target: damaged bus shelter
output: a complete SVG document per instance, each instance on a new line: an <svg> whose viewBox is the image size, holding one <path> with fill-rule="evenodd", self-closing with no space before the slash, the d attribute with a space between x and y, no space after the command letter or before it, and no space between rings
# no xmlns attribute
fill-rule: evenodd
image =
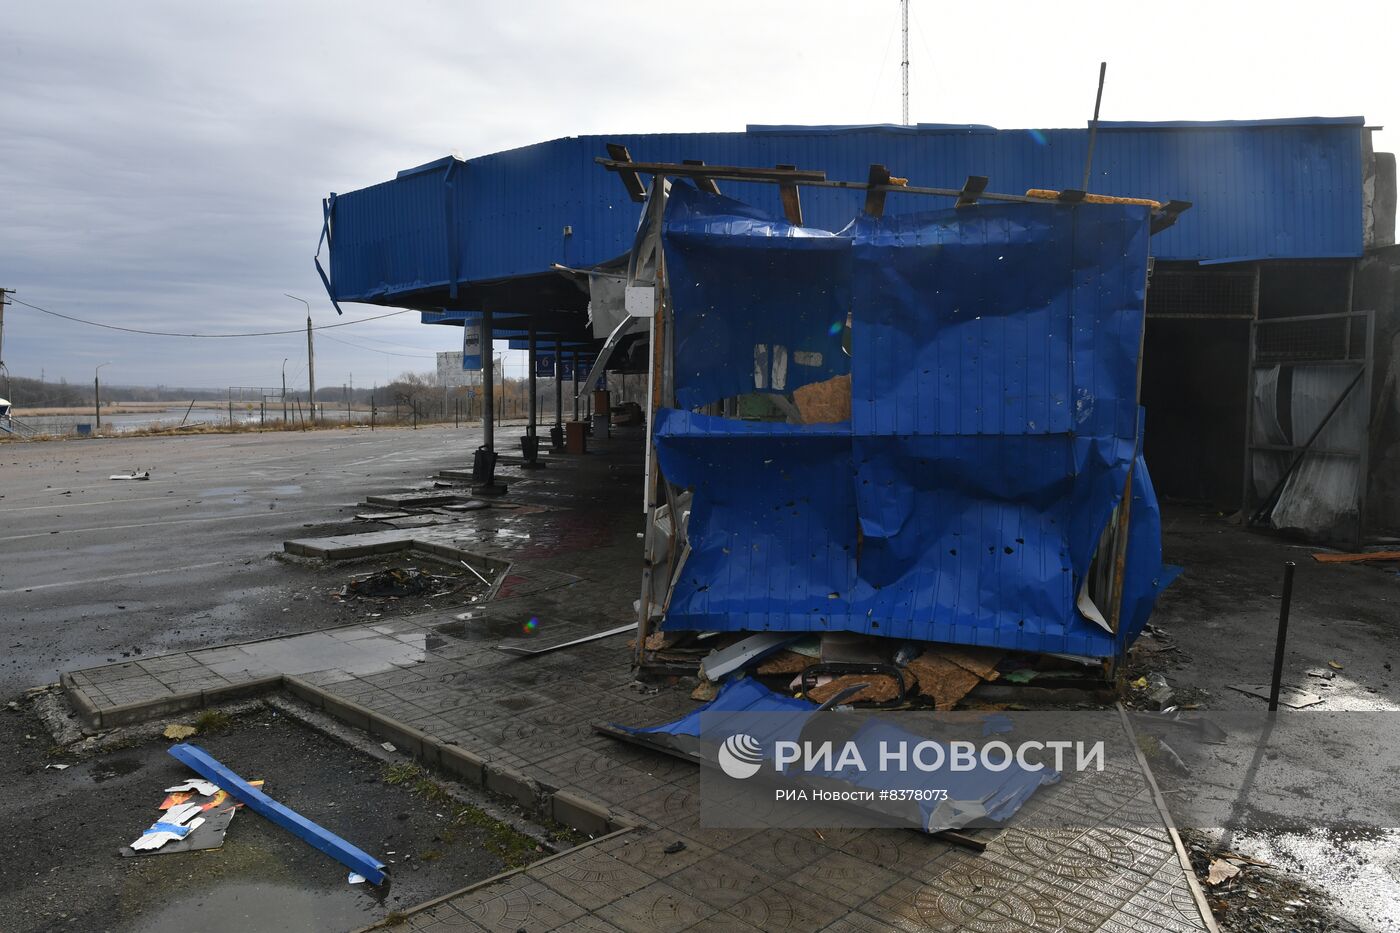
<svg viewBox="0 0 1400 933"><path fill-rule="evenodd" d="M625 292L627 308L648 322L653 364L647 488L646 568L639 608L639 651L651 631L776 633L756 641L754 657L805 634L878 637L874 672L905 643L973 646L1100 659L1117 659L1141 629L1169 573L1161 564L1159 512L1141 450L1144 418L1138 400L1150 236L1190 205L1039 190L1018 196L988 194L986 178L971 178L961 190L919 189L873 165L865 190L865 209L839 232L802 226L800 186L829 184L823 172L631 163L623 151L604 161L645 204ZM720 180L778 184L787 216L774 217L719 192ZM885 217L883 201L892 194L948 197L953 206Z"/></svg>

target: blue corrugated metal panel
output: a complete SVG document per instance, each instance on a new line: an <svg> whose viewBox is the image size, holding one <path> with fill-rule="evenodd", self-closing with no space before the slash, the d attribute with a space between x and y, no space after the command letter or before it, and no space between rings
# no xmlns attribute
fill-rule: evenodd
<svg viewBox="0 0 1400 933"><path fill-rule="evenodd" d="M395 293L539 272L558 262L579 267L613 258L628 249L639 213L616 178L593 163L608 142L623 142L640 162L701 158L709 163L766 166L783 163L825 170L829 178L863 180L870 164L880 162L917 185L959 187L968 175L989 175L992 190L1018 192L1031 187L1079 187L1088 137L1084 129L998 130L979 126L878 127L754 127L743 133L590 136L560 139L468 160L443 159L403 172L398 179L337 197L332 220L331 273L337 299L392 303ZM1191 124L1103 124L1095 149L1094 192L1190 200L1196 205L1176 225L1153 240L1158 259L1208 261L1227 257L1312 258L1359 256L1362 250L1362 119L1309 118L1297 120ZM802 194L806 224L827 229L841 229L860 210L861 192L804 188ZM722 188L761 209L781 213L775 187L730 182ZM927 198L893 195L886 212L897 215L932 206Z"/></svg>
<svg viewBox="0 0 1400 933"><path fill-rule="evenodd" d="M663 627L699 630L851 631L880 636L1107 657L1121 648L1112 635L1079 613L1075 604L1104 530L1137 460L1134 542L1126 560L1121 634L1130 642L1140 630L1163 579L1156 505L1136 450L1140 435L1136 394L1150 223L1146 208L1129 205L990 204L874 219L864 216L836 238L795 238L786 226L741 213L731 200L676 187L667 206L663 237L677 333L676 395L681 410L769 383L757 362L768 354L738 352L730 338L771 341L784 323L804 320L815 303L806 286L844 296L851 318L851 419L837 424L780 424L740 421L663 408L654 421L657 456L668 481L693 490L688 557L671 596ZM715 292L705 280L752 282L749 254L786 290ZM688 352L680 348L686 319L705 319ZM745 329L756 316L769 322L763 334Z"/></svg>

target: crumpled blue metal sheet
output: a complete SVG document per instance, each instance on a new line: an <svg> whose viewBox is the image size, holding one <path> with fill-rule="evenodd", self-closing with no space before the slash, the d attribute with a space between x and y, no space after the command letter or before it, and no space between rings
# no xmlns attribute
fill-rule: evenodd
<svg viewBox="0 0 1400 933"><path fill-rule="evenodd" d="M953 769L946 761L943 767L925 773L873 767L863 770L799 769L792 765L782 771L787 775L862 790L908 789L916 784L939 788L947 799L915 802L919 827L930 833L974 824L1000 823L1010 818L1040 787L1060 781L1060 774L1052 769L1031 769L1015 763L1000 771L982 767L964 770ZM769 762L777 741L802 741L818 707L812 702L776 694L751 677L726 680L712 701L674 721L649 727L614 726L634 734L668 738L672 747L705 761L714 761L720 744L734 734L753 737ZM864 762L880 762L882 747L911 747L930 739L884 719L865 719L848 738L859 750ZM816 739L832 737L823 732Z"/></svg>
<svg viewBox="0 0 1400 933"><path fill-rule="evenodd" d="M850 239L829 232L794 226L732 199L703 193L685 184L673 183L666 209L663 239L675 325L675 390L679 406L693 408L725 398L758 391L787 391L849 371L849 361L841 349L842 331L850 305Z"/></svg>
<svg viewBox="0 0 1400 933"><path fill-rule="evenodd" d="M849 269L852 321L852 422L835 425L753 424L678 412L660 412L654 427L660 464L669 481L696 489L689 529L691 552L672 599L664 627L726 630L853 631L892 637L1095 656L1115 654L1115 638L1079 613L1074 603L1101 533L1119 501L1130 465L1136 464L1121 636L1128 643L1141 631L1157 592L1169 579L1160 564L1160 522L1145 465L1137 455L1141 416L1135 402L1149 223L1146 208L1115 205L1000 204L878 219L862 216L839 235L851 243L851 263L831 263L837 279ZM692 197L686 211L719 205L726 213L714 223L692 215L683 229L729 230L710 266L669 265L673 294L695 289L690 275L727 278L723 257L768 250L776 221L725 226L734 208ZM792 294L773 286L762 312L781 318ZM692 385L730 385L703 366Z"/></svg>
<svg viewBox="0 0 1400 933"><path fill-rule="evenodd" d="M715 727L722 723L721 714L739 716L750 714L781 713L808 713L816 711L818 705L809 701L776 694L752 678L742 677L727 680L721 687L713 700L674 721L647 727L635 727L614 723L616 727L637 734L658 734L678 736L700 737L702 730L702 716L707 717L706 724L712 731L720 731Z"/></svg>

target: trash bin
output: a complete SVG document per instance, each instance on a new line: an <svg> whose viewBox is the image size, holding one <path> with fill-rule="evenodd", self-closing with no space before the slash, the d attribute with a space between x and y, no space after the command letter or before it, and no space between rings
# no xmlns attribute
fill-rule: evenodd
<svg viewBox="0 0 1400 933"><path fill-rule="evenodd" d="M592 417L592 433L594 437L601 437L606 438L610 436L610 416L607 414L594 414Z"/></svg>
<svg viewBox="0 0 1400 933"><path fill-rule="evenodd" d="M533 462L537 459L538 453L539 440L537 436L527 434L520 437L520 444L523 460L528 463Z"/></svg>
<svg viewBox="0 0 1400 933"><path fill-rule="evenodd" d="M477 484L488 485L494 481L494 472L498 455L492 450L482 445L475 451L473 465L473 482Z"/></svg>
<svg viewBox="0 0 1400 933"><path fill-rule="evenodd" d="M558 425L550 429L551 447L556 452L564 452L565 446L564 429Z"/></svg>
<svg viewBox="0 0 1400 933"><path fill-rule="evenodd" d="M80 436L89 436L92 432L92 423L78 423L75 425L76 433Z"/></svg>
<svg viewBox="0 0 1400 933"><path fill-rule="evenodd" d="M586 436L586 424L581 421L570 421L565 425L566 431L566 451L570 454L583 454L587 453Z"/></svg>

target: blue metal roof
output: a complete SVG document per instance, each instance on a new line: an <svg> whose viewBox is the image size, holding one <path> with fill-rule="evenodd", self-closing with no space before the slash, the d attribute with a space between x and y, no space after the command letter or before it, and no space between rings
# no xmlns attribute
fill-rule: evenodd
<svg viewBox="0 0 1400 933"><path fill-rule="evenodd" d="M334 299L392 304L410 302L413 293L546 271L555 263L587 267L627 251L639 216L617 178L594 163L608 142L623 143L637 161L703 160L711 164L766 166L785 164L824 171L832 179L863 180L871 163L882 163L914 185L960 187L968 175L989 175L989 190L1018 193L1032 187L1079 188L1087 143L1086 129L998 130L988 126L911 126L815 127L754 126L741 133L618 135L563 138L463 161L448 157L402 172L391 181L331 198L330 227L330 286ZM1238 257L1282 259L1356 257L1363 250L1363 118L1345 117L1213 123L1100 123L1090 189L1100 193L1193 201L1194 206L1175 226L1153 238L1153 255L1164 260L1220 261ZM839 230L859 212L863 192L808 188L802 190L805 221L809 225ZM724 192L780 216L778 193L773 185L724 183ZM924 197L891 195L885 211L894 215L932 206Z"/></svg>

